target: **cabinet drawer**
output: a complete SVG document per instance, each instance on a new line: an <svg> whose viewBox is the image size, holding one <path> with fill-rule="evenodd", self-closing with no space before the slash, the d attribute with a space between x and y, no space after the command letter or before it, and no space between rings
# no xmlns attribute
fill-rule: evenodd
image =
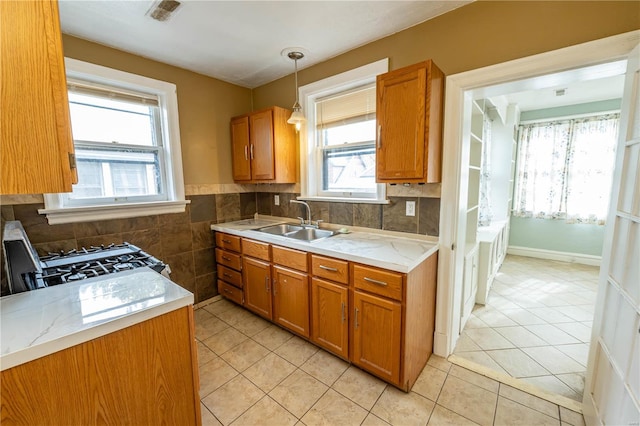
<svg viewBox="0 0 640 426"><path fill-rule="evenodd" d="M221 280L218 280L218 290L219 294L233 301L238 304L243 305L243 291Z"/></svg>
<svg viewBox="0 0 640 426"><path fill-rule="evenodd" d="M241 252L241 248L240 237L218 232L216 232L216 246L223 249L239 253Z"/></svg>
<svg viewBox="0 0 640 426"><path fill-rule="evenodd" d="M354 288L359 289L385 297L401 301L403 293L402 291L403 275L395 272L359 265L353 265Z"/></svg>
<svg viewBox="0 0 640 426"><path fill-rule="evenodd" d="M241 269L241 256L237 254L231 253L227 251L217 248L215 249L216 255L216 262L223 265L235 270L240 271Z"/></svg>
<svg viewBox="0 0 640 426"><path fill-rule="evenodd" d="M308 272L307 257L307 253L300 251L277 246L272 246L272 251L273 263L276 264L304 272Z"/></svg>
<svg viewBox="0 0 640 426"><path fill-rule="evenodd" d="M270 262L269 244L252 240L244 239L242 241L242 251L243 255L245 255Z"/></svg>
<svg viewBox="0 0 640 426"><path fill-rule="evenodd" d="M313 275L341 283L348 284L349 280L348 271L348 263L349 262L315 255L311 255L312 273Z"/></svg>
<svg viewBox="0 0 640 426"><path fill-rule="evenodd" d="M226 267L218 263L217 270L218 278L222 280L239 288L242 288L242 274L239 272Z"/></svg>

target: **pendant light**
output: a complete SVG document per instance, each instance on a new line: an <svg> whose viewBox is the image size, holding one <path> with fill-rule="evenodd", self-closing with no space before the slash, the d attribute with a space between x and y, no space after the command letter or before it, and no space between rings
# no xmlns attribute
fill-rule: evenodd
<svg viewBox="0 0 640 426"><path fill-rule="evenodd" d="M297 51L290 51L287 55L290 59L294 60L295 66L295 90L296 100L293 106L293 112L287 122L295 125L296 131L299 131L302 123L306 122L306 118L302 112L302 108L299 103L298 96L298 90L297 67L297 60L304 58L304 53Z"/></svg>

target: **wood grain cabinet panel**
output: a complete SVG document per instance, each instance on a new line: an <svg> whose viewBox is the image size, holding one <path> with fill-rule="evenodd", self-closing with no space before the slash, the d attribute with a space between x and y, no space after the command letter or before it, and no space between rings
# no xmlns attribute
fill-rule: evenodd
<svg viewBox="0 0 640 426"><path fill-rule="evenodd" d="M234 181L250 181L251 179L250 143L249 132L249 120L248 116L231 119L232 162L232 174Z"/></svg>
<svg viewBox="0 0 640 426"><path fill-rule="evenodd" d="M316 278L312 278L311 285L311 313L312 317L311 330L312 330L311 339L314 343L347 360L349 355L348 347L349 315L348 290L345 286Z"/></svg>
<svg viewBox="0 0 640 426"><path fill-rule="evenodd" d="M309 301L309 279L307 274L274 265L273 270L273 320L278 324L298 334L307 338L310 336Z"/></svg>
<svg viewBox="0 0 640 426"><path fill-rule="evenodd" d="M244 306L257 314L271 320L272 318L271 275L271 270L270 263L260 260L247 257L243 257L244 302Z"/></svg>
<svg viewBox="0 0 640 426"><path fill-rule="evenodd" d="M72 183L77 183L74 155L64 62L57 1L0 1L0 79L2 86L0 93L0 156L2 163L0 170L0 194L58 193L72 191Z"/></svg>
<svg viewBox="0 0 640 426"><path fill-rule="evenodd" d="M240 271L242 267L242 259L240 255L223 250L219 248L215 249L216 258L216 262L223 265L235 270Z"/></svg>
<svg viewBox="0 0 640 426"><path fill-rule="evenodd" d="M1 372L1 424L39 425L86 425L105 424L156 425L162 424L201 425L198 377L192 309L191 305L177 310Z"/></svg>
<svg viewBox="0 0 640 426"><path fill-rule="evenodd" d="M308 271L307 253L300 251L278 246L272 246L272 257L274 265L279 265L304 272Z"/></svg>
<svg viewBox="0 0 640 426"><path fill-rule="evenodd" d="M352 359L353 363L400 387L400 363L402 323L401 325L402 312L401 303L356 291L354 295L353 340L353 354Z"/></svg>
<svg viewBox="0 0 640 426"><path fill-rule="evenodd" d="M239 253L241 252L241 238L233 235L217 232L216 233L215 237L216 241L216 246L222 249Z"/></svg>
<svg viewBox="0 0 640 426"><path fill-rule="evenodd" d="M272 107L233 118L231 122L232 156L233 179L238 182L247 183L251 182L294 183L298 182L298 156L297 139L294 126L286 123L292 111L278 107Z"/></svg>
<svg viewBox="0 0 640 426"><path fill-rule="evenodd" d="M311 255L312 274L319 277L329 279L329 280L345 284L349 284L349 264L347 261L315 255Z"/></svg>
<svg viewBox="0 0 640 426"><path fill-rule="evenodd" d="M376 113L378 129L376 159L376 181L386 183L432 183L441 181L442 133L444 73L430 60L377 76L377 109Z"/></svg>
<svg viewBox="0 0 640 426"><path fill-rule="evenodd" d="M219 294L227 298L240 305L243 305L243 290L222 280L218 279L218 290Z"/></svg>
<svg viewBox="0 0 640 426"><path fill-rule="evenodd" d="M243 255L248 256L267 261L271 261L270 250L270 245L267 243L251 240L246 239L242 238L242 251Z"/></svg>

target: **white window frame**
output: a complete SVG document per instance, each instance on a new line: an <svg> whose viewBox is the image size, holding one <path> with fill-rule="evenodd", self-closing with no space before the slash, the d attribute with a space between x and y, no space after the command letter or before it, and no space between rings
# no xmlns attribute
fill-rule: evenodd
<svg viewBox="0 0 640 426"><path fill-rule="evenodd" d="M376 184L377 190L373 196L333 196L323 195L321 189L321 179L322 159L318 157L316 147L316 138L315 105L316 100L325 97L372 83L375 83L377 75L388 72L388 57L378 61L299 87L299 95L307 120L300 131L300 159L301 181L301 196L297 198L302 200L361 203L387 204L385 184Z"/></svg>
<svg viewBox="0 0 640 426"><path fill-rule="evenodd" d="M178 106L176 88L174 84L65 57L65 64L67 77L101 85L152 94L158 97L160 116L162 123L162 152L164 159L164 190L163 199L156 201L128 201L99 205L89 202L85 205L78 206L76 201L72 207L67 203L68 197L65 193L53 194L44 194L45 209L39 209L39 213L47 216L49 224L56 224L132 217L183 212L189 201L185 199L179 126Z"/></svg>

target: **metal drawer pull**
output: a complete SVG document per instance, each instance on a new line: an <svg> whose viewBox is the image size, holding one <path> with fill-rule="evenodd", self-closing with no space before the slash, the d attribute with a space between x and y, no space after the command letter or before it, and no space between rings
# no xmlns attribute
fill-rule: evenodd
<svg viewBox="0 0 640 426"><path fill-rule="evenodd" d="M319 265L319 268L325 270L332 272L338 272L338 269L336 268L331 267L323 265Z"/></svg>
<svg viewBox="0 0 640 426"><path fill-rule="evenodd" d="M355 308L355 328L358 328L359 324L358 323L358 310L359 309Z"/></svg>
<svg viewBox="0 0 640 426"><path fill-rule="evenodd" d="M252 161L254 158L254 146L252 143L250 146L250 157Z"/></svg>
<svg viewBox="0 0 640 426"><path fill-rule="evenodd" d="M265 286L266 292L269 292L270 291L269 282L269 277L267 276L265 276Z"/></svg>
<svg viewBox="0 0 640 426"><path fill-rule="evenodd" d="M225 288L224 291L225 293L230 294L232 293L230 290Z"/></svg>
<svg viewBox="0 0 640 426"><path fill-rule="evenodd" d="M344 302L342 302L341 307L341 322L344 323L345 321L345 306Z"/></svg>
<svg viewBox="0 0 640 426"><path fill-rule="evenodd" d="M231 258L225 257L227 256L222 256L222 259L227 261L231 261Z"/></svg>
<svg viewBox="0 0 640 426"><path fill-rule="evenodd" d="M232 277L231 275L227 273L223 273L223 276L230 278L232 278Z"/></svg>
<svg viewBox="0 0 640 426"><path fill-rule="evenodd" d="M248 147L246 144L244 147L244 152L245 160L248 160Z"/></svg>
<svg viewBox="0 0 640 426"><path fill-rule="evenodd" d="M224 243L231 244L231 241L229 240L223 239L222 242Z"/></svg>
<svg viewBox="0 0 640 426"><path fill-rule="evenodd" d="M363 279L368 282L379 285L383 286L387 286L388 285L386 282L373 279L372 278L364 277Z"/></svg>

